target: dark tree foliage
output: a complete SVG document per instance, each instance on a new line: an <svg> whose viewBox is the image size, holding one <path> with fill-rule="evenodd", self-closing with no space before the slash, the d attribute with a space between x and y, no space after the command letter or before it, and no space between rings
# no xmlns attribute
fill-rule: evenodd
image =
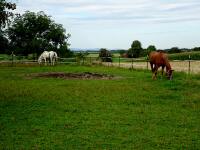
<svg viewBox="0 0 200 150"><path fill-rule="evenodd" d="M14 20L13 24L9 27L8 32L9 39L11 40L10 45L11 43L12 49L10 49L16 53L16 54L27 55L32 53L36 53L38 55L44 51L45 50L49 51L51 50L56 51L60 56L67 55L65 54L69 52L68 46L70 45L66 42L70 36L70 34L65 35L65 30L62 26L61 24L57 24L48 16L43 12L42 11L37 13L27 11L26 13L21 16L17 16Z"/></svg>
<svg viewBox="0 0 200 150"><path fill-rule="evenodd" d="M143 51L142 46L140 42L141 41L136 40L134 41L133 42L130 49L129 48L127 55L128 53L128 57L132 58L136 58L140 56L140 55Z"/></svg>
<svg viewBox="0 0 200 150"><path fill-rule="evenodd" d="M14 3L8 2L5 0L0 0L0 26L1 28L5 27L8 22L9 24L9 18L14 16L14 14L10 11L8 10L12 10L16 9L16 4Z"/></svg>
<svg viewBox="0 0 200 150"><path fill-rule="evenodd" d="M99 56L103 62L112 62L112 56L111 52L104 48L101 48L99 52Z"/></svg>
<svg viewBox="0 0 200 150"><path fill-rule="evenodd" d="M87 52L78 52L78 54L77 52L75 56L79 59L84 59L90 54Z"/></svg>
<svg viewBox="0 0 200 150"><path fill-rule="evenodd" d="M156 47L153 45L149 45L146 50L146 54L147 56L150 52L155 51L156 51Z"/></svg>
<svg viewBox="0 0 200 150"><path fill-rule="evenodd" d="M4 32L0 30L0 53L3 54L5 53L8 48L8 39L4 36Z"/></svg>
<svg viewBox="0 0 200 150"><path fill-rule="evenodd" d="M120 56L124 56L127 52L126 50L119 50L119 52Z"/></svg>
<svg viewBox="0 0 200 150"><path fill-rule="evenodd" d="M10 22L10 18L14 17L14 13L12 13L12 10L16 9L16 4L14 3L8 2L5 0L0 0L0 53L5 53L5 52L8 48L8 40L6 36L5 28Z"/></svg>
<svg viewBox="0 0 200 150"><path fill-rule="evenodd" d="M180 53L181 51L182 50L177 47L173 47L167 51L169 52L167 53Z"/></svg>
<svg viewBox="0 0 200 150"><path fill-rule="evenodd" d="M200 51L200 47L195 47L191 50L196 51Z"/></svg>
<svg viewBox="0 0 200 150"><path fill-rule="evenodd" d="M61 45L60 49L59 47L58 55L66 58L67 57L73 57L74 56L74 52L72 51L68 48L69 44L66 43L68 42L64 43L65 44Z"/></svg>

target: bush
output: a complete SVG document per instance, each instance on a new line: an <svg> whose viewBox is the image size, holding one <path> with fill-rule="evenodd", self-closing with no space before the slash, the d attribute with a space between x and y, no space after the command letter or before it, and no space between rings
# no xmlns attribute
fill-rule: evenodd
<svg viewBox="0 0 200 150"><path fill-rule="evenodd" d="M99 56L103 62L112 62L112 56L111 52L106 49L102 48L101 50L100 48Z"/></svg>

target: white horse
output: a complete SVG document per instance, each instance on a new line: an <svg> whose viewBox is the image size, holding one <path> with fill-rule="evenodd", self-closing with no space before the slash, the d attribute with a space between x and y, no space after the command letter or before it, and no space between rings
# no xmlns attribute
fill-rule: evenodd
<svg viewBox="0 0 200 150"><path fill-rule="evenodd" d="M58 57L56 52L52 51L48 52L49 51L45 51L39 56L38 61L38 63L41 64L43 59L45 63L46 66L47 64L47 60L51 61L50 62L50 65L54 65L56 60L57 60Z"/></svg>

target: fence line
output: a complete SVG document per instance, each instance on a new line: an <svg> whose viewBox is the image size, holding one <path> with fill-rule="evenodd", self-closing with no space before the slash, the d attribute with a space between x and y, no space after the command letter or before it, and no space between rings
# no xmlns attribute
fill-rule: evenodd
<svg viewBox="0 0 200 150"><path fill-rule="evenodd" d="M101 59L98 57L86 57L78 58L80 57L65 58L59 57L58 60L58 64L83 64L81 65L88 64L101 64L107 66L113 66L123 68L130 68L132 69L137 68L141 68L149 70L150 69L149 64L149 60L146 58L142 59L128 58L123 58L119 56L120 57L101 57ZM173 60L169 62L173 64L179 63L179 62L184 63L184 67L183 71L187 72L189 74L192 72L194 72L194 63L200 62L200 60L192 60L191 61L190 56L188 60ZM17 60L15 55L13 54L9 60L4 60L0 60L0 64L11 64L12 66L15 64L21 63L22 64L36 64L38 63L37 60L31 60L23 59ZM102 60L108 60L111 62L102 62ZM22 59L25 56L21 56ZM198 67L200 68L200 63ZM173 69L175 67L172 65ZM200 70L196 72L200 72ZM2 59L2 57L0 58ZM181 71L180 69L179 71Z"/></svg>

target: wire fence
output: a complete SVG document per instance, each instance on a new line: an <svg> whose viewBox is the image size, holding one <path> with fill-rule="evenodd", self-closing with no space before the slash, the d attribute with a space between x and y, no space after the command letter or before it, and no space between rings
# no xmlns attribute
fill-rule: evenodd
<svg viewBox="0 0 200 150"><path fill-rule="evenodd" d="M131 58L125 58L118 56L120 57L100 57L102 58L96 57L81 57L83 58L78 57L66 58L61 58L59 57L57 63L56 61L56 65L63 64L69 64L88 65L102 65L110 67L116 67L134 69L145 69L149 70L151 69L150 67L149 60L146 58L139 59ZM200 60L191 60L189 55L188 59L189 58L188 60L174 60L170 61L170 63L172 67L175 71L181 71L189 73L187 74L194 73L200 73ZM13 54L10 55L10 56L6 58L0 57L0 66L18 66L22 65L31 66L35 66L39 65L38 62L38 60L34 59L30 60L23 56L21 56L19 57ZM106 60L106 62L104 61L101 60Z"/></svg>

